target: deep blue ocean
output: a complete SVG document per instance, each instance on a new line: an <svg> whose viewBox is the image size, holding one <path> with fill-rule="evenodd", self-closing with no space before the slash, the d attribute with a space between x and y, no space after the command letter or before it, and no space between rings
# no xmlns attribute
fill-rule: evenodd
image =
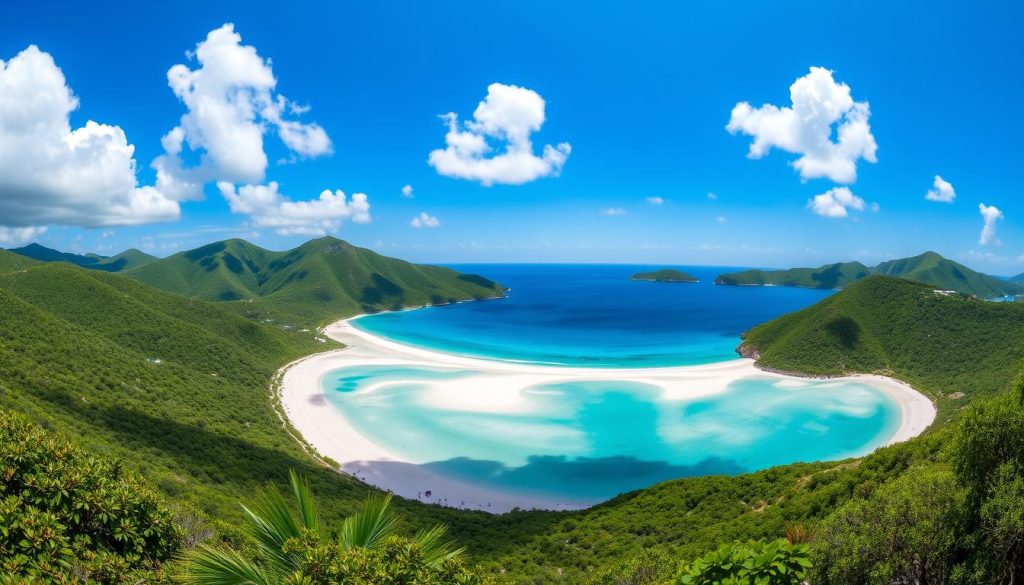
<svg viewBox="0 0 1024 585"><path fill-rule="evenodd" d="M737 269L716 267L681 267L701 280L697 283L659 283L628 280L633 273L664 267L621 265L456 265L459 271L479 274L512 288L507 299L450 305L420 310L378 314L355 321L358 328L405 343L464 355L541 363L603 367L648 367L703 364L735 358L740 334L753 326L792 311L804 308L828 296L832 291L777 287L715 286L716 275Z"/></svg>

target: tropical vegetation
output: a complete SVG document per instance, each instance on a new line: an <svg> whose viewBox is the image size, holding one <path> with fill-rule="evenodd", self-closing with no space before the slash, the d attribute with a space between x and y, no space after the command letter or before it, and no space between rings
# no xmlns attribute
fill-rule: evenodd
<svg viewBox="0 0 1024 585"><path fill-rule="evenodd" d="M399 519L390 507L391 495L377 494L368 497L359 511L344 520L334 535L322 522L308 482L293 471L289 474L294 506L290 507L281 492L272 486L263 491L250 505L242 507L248 517L243 533L253 545L253 558L232 548L201 545L187 556L181 581L194 585L218 585L226 583L242 583L254 585L303 584L350 584L383 585L411 583L426 585L475 584L483 582L461 564L462 549L454 546L446 538L447 528L441 524L418 532L409 539L394 533Z"/></svg>
<svg viewBox="0 0 1024 585"><path fill-rule="evenodd" d="M181 545L182 536L165 504L138 476L119 463L90 455L65 439L53 436L19 415L0 410L0 583L6 578L37 579L41 582L71 582L73 574L79 582L102 583L127 583L160 575L162 566Z"/></svg>

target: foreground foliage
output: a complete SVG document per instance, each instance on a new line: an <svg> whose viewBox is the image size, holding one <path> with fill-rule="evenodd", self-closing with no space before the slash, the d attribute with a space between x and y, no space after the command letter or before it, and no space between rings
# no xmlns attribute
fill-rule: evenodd
<svg viewBox="0 0 1024 585"><path fill-rule="evenodd" d="M916 466L908 473L839 508L822 525L814 544L814 584L960 583L965 584L1018 583L1024 576L1024 383L1018 382L1010 394L984 400L971 407L953 431L950 444L939 461Z"/></svg>
<svg viewBox="0 0 1024 585"><path fill-rule="evenodd" d="M801 544L791 544L783 539L770 542L754 542L727 544L685 566L676 579L676 585L799 585L803 583L811 564L807 548Z"/></svg>
<svg viewBox="0 0 1024 585"><path fill-rule="evenodd" d="M152 490L117 463L88 455L64 439L54 437L21 417L0 410L0 574L56 582L130 583L143 576L153 577L180 544L181 536L172 523L172 516Z"/></svg>
<svg viewBox="0 0 1024 585"><path fill-rule="evenodd" d="M244 533L255 545L255 559L233 549L202 545L189 556L183 582L194 585L216 585L230 583L258 585L299 584L352 584L381 585L411 583L426 585L439 584L474 584L482 582L461 564L462 549L454 547L445 537L446 529L442 524L419 532L411 538L403 538L394 533L399 519L390 508L391 496L379 495L369 497L358 512L344 520L334 538L322 523L308 484L292 470L290 480L297 515L275 487L268 488L248 507L242 506L248 517Z"/></svg>

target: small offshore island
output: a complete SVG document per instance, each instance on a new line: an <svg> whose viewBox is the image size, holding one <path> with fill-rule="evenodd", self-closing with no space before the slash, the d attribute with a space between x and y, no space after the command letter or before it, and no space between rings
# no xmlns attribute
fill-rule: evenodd
<svg viewBox="0 0 1024 585"><path fill-rule="evenodd" d="M674 269L661 269L656 271L644 272L639 272L632 275L629 280L638 281L656 282L667 283L698 283L699 279L685 272Z"/></svg>

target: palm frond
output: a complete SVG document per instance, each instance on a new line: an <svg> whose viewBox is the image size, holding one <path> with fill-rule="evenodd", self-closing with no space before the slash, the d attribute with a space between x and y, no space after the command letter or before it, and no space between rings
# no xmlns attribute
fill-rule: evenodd
<svg viewBox="0 0 1024 585"><path fill-rule="evenodd" d="M300 536L301 527L279 491L272 486L262 492L251 504L251 508L244 505L241 506L252 522L245 530L257 543L265 560L274 566L281 572L298 568L298 561L282 550L286 540Z"/></svg>
<svg viewBox="0 0 1024 585"><path fill-rule="evenodd" d="M450 559L458 558L464 553L465 549L461 547L456 547L453 542L446 539L448 528L444 525L440 524L427 529L419 531L412 540L420 549L424 555L428 564L432 566L437 566Z"/></svg>
<svg viewBox="0 0 1024 585"><path fill-rule="evenodd" d="M188 572L179 577L182 582L191 585L273 585L280 581L270 574L232 549L216 549L205 545L201 545L187 556Z"/></svg>
<svg viewBox="0 0 1024 585"><path fill-rule="evenodd" d="M397 518L390 509L391 496L387 494L369 496L364 502L360 511L344 520L339 536L340 544L347 549L359 547L364 548L374 548L393 532L397 523Z"/></svg>
<svg viewBox="0 0 1024 585"><path fill-rule="evenodd" d="M315 533L319 533L320 527L320 520L319 516L312 493L309 487L308 479L304 477L300 477L293 468L290 472L290 482L302 520L303 526L308 530Z"/></svg>

